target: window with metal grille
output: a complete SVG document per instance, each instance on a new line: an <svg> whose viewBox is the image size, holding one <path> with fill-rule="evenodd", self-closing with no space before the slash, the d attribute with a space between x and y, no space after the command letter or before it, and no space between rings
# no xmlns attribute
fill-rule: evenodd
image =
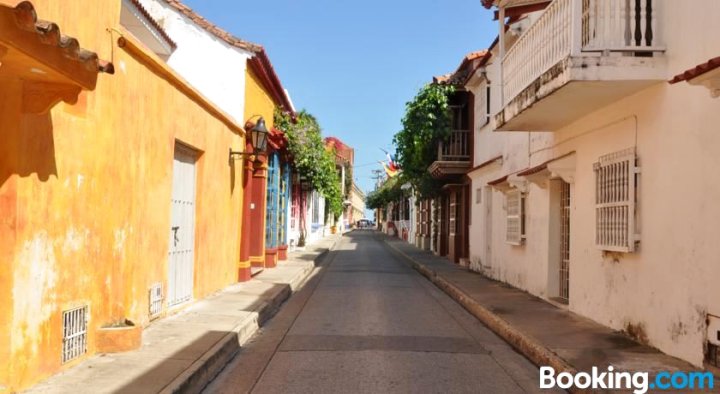
<svg viewBox="0 0 720 394"><path fill-rule="evenodd" d="M520 190L511 190L506 193L506 242L513 245L521 245L525 236L525 196Z"/></svg>
<svg viewBox="0 0 720 394"><path fill-rule="evenodd" d="M149 290L149 315L151 319L159 316L162 310L163 297L162 284L160 283L154 283Z"/></svg>
<svg viewBox="0 0 720 394"><path fill-rule="evenodd" d="M62 321L63 342L62 353L62 364L70 361L86 353L87 349L87 335L88 313L88 306L81 307L69 310L63 312Z"/></svg>
<svg viewBox="0 0 720 394"><path fill-rule="evenodd" d="M636 190L637 184L636 174L640 171L636 164L636 157L634 148L624 150L603 156L594 165L596 188L596 245L599 249L608 251L629 252L634 251L636 238L635 231Z"/></svg>
<svg viewBox="0 0 720 394"><path fill-rule="evenodd" d="M559 288L559 297L567 303L569 300L569 280L570 258L570 215L571 205L570 184L563 181L561 187L560 195L561 213L561 219L560 228L561 232L560 243L561 249L560 253Z"/></svg>

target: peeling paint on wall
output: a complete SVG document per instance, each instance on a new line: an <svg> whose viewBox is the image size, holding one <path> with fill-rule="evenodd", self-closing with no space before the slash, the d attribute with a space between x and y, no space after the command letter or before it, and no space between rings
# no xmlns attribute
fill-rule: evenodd
<svg viewBox="0 0 720 394"><path fill-rule="evenodd" d="M27 357L34 357L38 352L38 344L36 339L40 336L40 328L51 316L56 308L56 294L54 290L58 276L56 271L55 256L52 242L45 231L41 231L23 245L22 250L18 257L16 268L13 275L13 303L14 311L12 323L12 330L11 353L15 353L25 349L26 344L30 344L31 355L23 355Z"/></svg>
<svg viewBox="0 0 720 394"><path fill-rule="evenodd" d="M64 255L79 251L83 249L90 234L88 229L79 230L72 227L70 227L66 234L63 244L62 251Z"/></svg>

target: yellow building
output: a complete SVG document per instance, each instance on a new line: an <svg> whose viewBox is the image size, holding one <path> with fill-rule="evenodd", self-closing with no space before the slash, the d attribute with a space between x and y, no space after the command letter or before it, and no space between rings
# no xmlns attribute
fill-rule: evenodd
<svg viewBox="0 0 720 394"><path fill-rule="evenodd" d="M152 319L179 310L191 300L201 298L236 281L240 241L240 223L243 201L241 165L228 163L228 149L240 150L245 146L244 130L166 66L159 54L120 25L121 1L75 0L70 8L65 2L49 0L17 3L0 0L0 173L0 392L20 390L105 348L108 334L104 327L123 325L134 338ZM262 111L267 121L273 120L270 112L254 108L249 99L248 112ZM173 43L160 35L166 47Z"/></svg>
<svg viewBox="0 0 720 394"><path fill-rule="evenodd" d="M276 109L293 113L292 103L281 84L264 49L259 48L249 60L246 75L245 118L249 120L265 119L266 126L270 131L270 153L266 156L257 157L258 161L253 164L245 162L245 182L243 186L245 193L240 260L239 280L250 279L251 270L275 267L278 261L287 258L287 237L278 237L279 229L286 227L287 210L282 209L288 205L290 183L289 167L285 165L287 157L281 159L285 141L282 131L275 130L273 118ZM255 124L247 123L245 128L251 128ZM268 216L273 221L267 222Z"/></svg>

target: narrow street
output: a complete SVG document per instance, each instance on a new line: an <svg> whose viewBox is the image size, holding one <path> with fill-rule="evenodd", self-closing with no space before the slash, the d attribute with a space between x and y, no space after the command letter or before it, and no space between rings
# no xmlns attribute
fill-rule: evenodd
<svg viewBox="0 0 720 394"><path fill-rule="evenodd" d="M335 251L331 252L308 283L283 306L281 310L205 389L205 393L354 392L476 392L501 393L539 392L537 369L447 296L390 252L375 232L359 230L345 235Z"/></svg>

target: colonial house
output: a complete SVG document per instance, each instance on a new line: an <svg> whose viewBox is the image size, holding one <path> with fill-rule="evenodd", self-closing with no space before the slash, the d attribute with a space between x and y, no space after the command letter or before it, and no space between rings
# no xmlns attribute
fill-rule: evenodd
<svg viewBox="0 0 720 394"><path fill-rule="evenodd" d="M469 255L469 246L468 229L470 217L469 208L469 181L465 174L472 166L474 139L473 126L476 121L473 110L476 100L475 93L465 89L464 83L471 71L487 59L485 51L470 53L464 58L455 72L434 78L433 83L454 85L457 90L450 96L451 128L449 137L437 144L437 158L428 169L432 177L442 182L442 193L435 198L420 200L414 217L416 245L458 263L466 261ZM409 208L402 211L410 211Z"/></svg>
<svg viewBox="0 0 720 394"><path fill-rule="evenodd" d="M255 127L271 129L269 154L243 158L245 199L241 240L240 269L245 270L240 280L249 279L248 274L256 273L265 268L276 267L279 256L285 258L289 240L281 230L286 228L288 201L290 197L290 183L292 178L290 160L286 151L287 143L281 130L274 129L274 113L278 110L288 112L294 116L294 108L267 55L263 49L258 49L249 61L246 75L245 126L249 130ZM245 152L252 152L254 144L248 139L246 143Z"/></svg>
<svg viewBox="0 0 720 394"><path fill-rule="evenodd" d="M282 131L272 128L275 108L292 113L294 109L289 97L276 74L263 47L235 37L204 18L178 0L123 0L123 17L128 19L128 24L140 30L139 35L143 36L146 26L158 25L176 44L176 49L171 53L164 55L169 65L221 108L226 111L239 123L253 129L261 120L268 133L268 155L244 156L240 153L232 155L243 159L242 166L243 190L245 195L242 219L241 249L238 258L238 280L244 281L265 268L275 267L278 261L286 258L289 215L290 181L291 167ZM253 152L252 142L248 138L245 152ZM207 72L219 67L228 72ZM153 35L146 34L150 42Z"/></svg>
<svg viewBox="0 0 720 394"><path fill-rule="evenodd" d="M716 129L720 121L718 108L720 36L720 3L710 0L687 2L660 0L555 0L551 1L483 0L486 7L496 7L500 38L489 48L487 61L474 69L464 85L474 96L474 159L468 175L471 179L470 267L614 329L626 331L640 341L699 366L705 362L717 366L720 331L720 286L712 284L720 277L718 231L712 218L720 218L720 184L711 173L720 163L720 137Z"/></svg>
<svg viewBox="0 0 720 394"><path fill-rule="evenodd" d="M135 340L125 343L138 347L142 329L154 319L181 310L193 300L202 298L238 280L239 233L244 197L242 172L228 162L228 151L245 148L245 129L238 121L248 109L224 108L210 99L167 63L179 46L137 3L79 0L70 7L62 1L37 0L32 3L0 1L0 136L0 301L0 391L19 391L98 352L125 350L114 347L114 335L129 335ZM222 74L231 72L214 68L207 71ZM271 121L272 112L262 114Z"/></svg>
<svg viewBox="0 0 720 394"><path fill-rule="evenodd" d="M350 217L349 222L351 226L355 226L358 220L365 218L365 194L353 180L352 185L352 189L350 193L350 204L349 208L350 212Z"/></svg>
<svg viewBox="0 0 720 394"><path fill-rule="evenodd" d="M261 50L261 46L235 37L210 22L179 1L175 0L122 0L121 16L124 24L135 34L146 41L151 48L159 48L155 51L175 71L233 118L239 125L245 122L245 103L246 73L248 60ZM165 50L160 42L156 42L161 36L162 31L175 43L175 49L171 51ZM223 72L207 72L212 67L219 68Z"/></svg>
<svg viewBox="0 0 720 394"><path fill-rule="evenodd" d="M352 221L352 209L351 194L353 182L352 178L354 162L354 149L349 146L336 137L326 137L324 141L327 149L334 151L336 168L339 175L341 195L343 199L343 211L337 223L334 222L334 217L328 217L328 220L333 222L337 227L339 231L344 231L349 228Z"/></svg>

